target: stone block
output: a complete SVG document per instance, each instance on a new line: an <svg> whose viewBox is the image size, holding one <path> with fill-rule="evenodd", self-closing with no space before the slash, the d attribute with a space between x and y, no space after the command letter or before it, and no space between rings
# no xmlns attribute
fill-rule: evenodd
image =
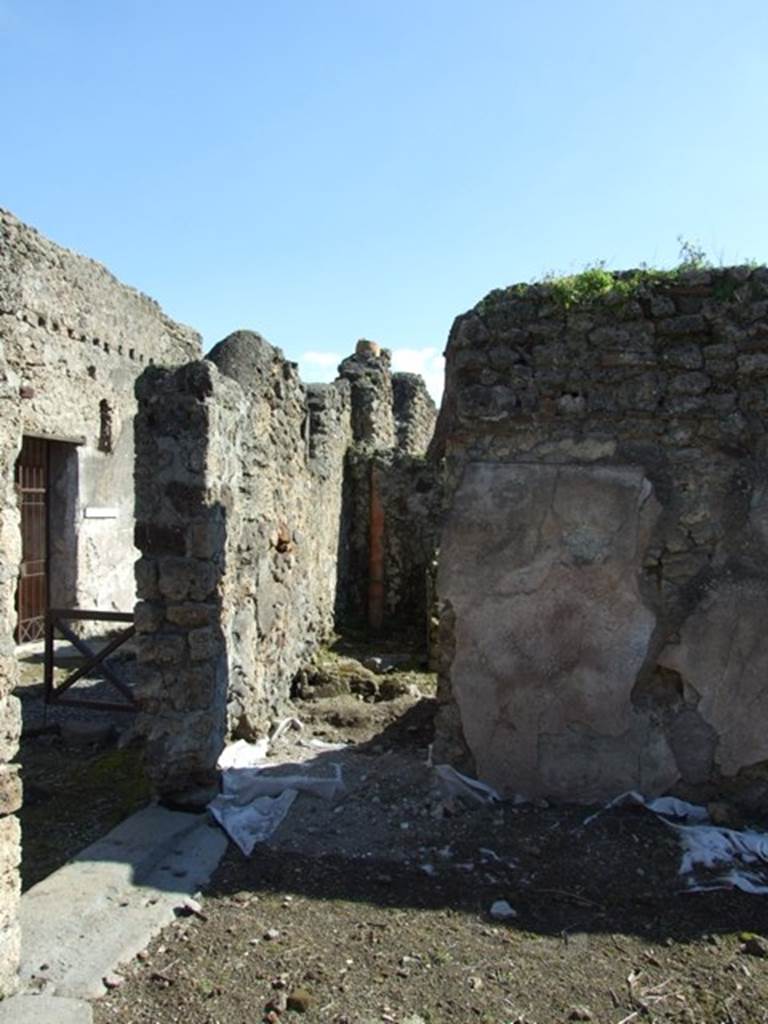
<svg viewBox="0 0 768 1024"><path fill-rule="evenodd" d="M210 517L205 519L198 519L193 521L188 525L186 533L186 556L201 559L213 560L223 557L226 540L226 535L223 519Z"/></svg>
<svg viewBox="0 0 768 1024"><path fill-rule="evenodd" d="M221 633L212 627L203 627L191 630L188 634L188 641L190 657L193 662L205 661L215 657L222 645Z"/></svg>
<svg viewBox="0 0 768 1024"><path fill-rule="evenodd" d="M665 346L661 351L662 360L667 364L673 367L691 370L699 370L703 364L703 356L700 346L693 343L687 344Z"/></svg>
<svg viewBox="0 0 768 1024"><path fill-rule="evenodd" d="M185 532L183 527L179 525L172 525L155 522L137 522L134 529L134 538L136 547L146 555L152 556L175 555L184 555L186 548Z"/></svg>
<svg viewBox="0 0 768 1024"><path fill-rule="evenodd" d="M183 628L192 629L208 625L216 621L221 614L219 605L211 603L187 602L182 604L171 604L166 606L165 611L166 618L173 624Z"/></svg>
<svg viewBox="0 0 768 1024"><path fill-rule="evenodd" d="M659 295L656 295L651 298L650 303L652 315L656 318L670 318L676 311L675 301L668 297Z"/></svg>
<svg viewBox="0 0 768 1024"><path fill-rule="evenodd" d="M145 601L139 601L134 608L134 623L137 633L152 633L160 628L164 620L164 609L162 605Z"/></svg>
<svg viewBox="0 0 768 1024"><path fill-rule="evenodd" d="M217 684L219 677L219 666L214 663L188 668L179 673L173 682L174 689L176 693L176 705L181 710L197 711L211 708L217 692Z"/></svg>
<svg viewBox="0 0 768 1024"><path fill-rule="evenodd" d="M708 367L710 360L725 360L734 359L736 355L736 347L732 340L706 345L703 349L703 353L705 361Z"/></svg>
<svg viewBox="0 0 768 1024"><path fill-rule="evenodd" d="M16 754L21 733L22 721L20 701L14 696L8 695L0 700L0 764L11 761Z"/></svg>
<svg viewBox="0 0 768 1024"><path fill-rule="evenodd" d="M216 566L209 562L188 558L162 558L159 563L158 588L162 596L174 602L182 602L187 600L204 601L215 589L220 575Z"/></svg>
<svg viewBox="0 0 768 1024"><path fill-rule="evenodd" d="M628 330L622 327L612 326L602 326L594 329L589 333L590 342L597 347L617 350L626 346L630 339L630 334Z"/></svg>
<svg viewBox="0 0 768 1024"><path fill-rule="evenodd" d="M22 784L18 764L5 764L0 766L0 815L9 815L18 811L22 804Z"/></svg>
<svg viewBox="0 0 768 1024"><path fill-rule="evenodd" d="M16 924L18 917L19 903L21 895L21 883L20 874L15 864L11 869L0 872L0 935L5 930L9 929Z"/></svg>
<svg viewBox="0 0 768 1024"><path fill-rule="evenodd" d="M676 394L689 394L698 395L704 393L711 385L711 379L707 374L700 372L688 372L690 373L679 374L671 378L668 386L671 393Z"/></svg>
<svg viewBox="0 0 768 1024"><path fill-rule="evenodd" d="M10 695L18 684L18 663L12 649L10 653L3 651L0 655L0 700ZM10 621L6 627L8 638L12 637L11 626Z"/></svg>
<svg viewBox="0 0 768 1024"><path fill-rule="evenodd" d="M762 352L756 352L738 356L737 361L738 373L746 375L763 375L768 374L768 353Z"/></svg>
<svg viewBox="0 0 768 1024"><path fill-rule="evenodd" d="M622 367L652 367L656 365L657 359L655 352L649 348L642 350L623 350L615 351L611 350L603 351L600 356L600 365L607 368Z"/></svg>
<svg viewBox="0 0 768 1024"><path fill-rule="evenodd" d="M135 562L135 575L137 595L139 599L151 601L159 597L157 562L154 558L142 557Z"/></svg>
<svg viewBox="0 0 768 1024"><path fill-rule="evenodd" d="M179 634L154 633L137 636L136 648L138 661L142 663L148 663L182 665L186 659L187 651L185 637Z"/></svg>
<svg viewBox="0 0 768 1024"><path fill-rule="evenodd" d="M8 815L0 819L0 877L11 876L18 867L21 861L21 827L16 815Z"/></svg>
<svg viewBox="0 0 768 1024"><path fill-rule="evenodd" d="M682 395L670 395L665 398L664 403L664 411L671 416L677 416L690 415L708 410L708 397L705 395L692 395L684 394Z"/></svg>
<svg viewBox="0 0 768 1024"><path fill-rule="evenodd" d="M661 319L656 323L657 333L664 335L692 335L708 333L708 323L702 314L691 314Z"/></svg>

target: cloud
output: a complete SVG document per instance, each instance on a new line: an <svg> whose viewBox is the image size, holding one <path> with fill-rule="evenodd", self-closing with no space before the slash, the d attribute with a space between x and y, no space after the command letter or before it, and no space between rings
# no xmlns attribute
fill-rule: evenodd
<svg viewBox="0 0 768 1024"><path fill-rule="evenodd" d="M439 405L444 385L444 358L439 349L433 346L426 346L422 348L393 348L392 353L392 367L395 372L408 372L420 374L424 379L430 393Z"/></svg>
<svg viewBox="0 0 768 1024"><path fill-rule="evenodd" d="M301 379L307 383L320 383L333 381L336 377L336 369L342 358L338 353L318 351L306 351L299 356L298 361Z"/></svg>
<svg viewBox="0 0 768 1024"><path fill-rule="evenodd" d="M301 354L300 361L309 365L315 365L325 367L331 367L335 368L341 361L341 357L337 354L332 352L308 351Z"/></svg>

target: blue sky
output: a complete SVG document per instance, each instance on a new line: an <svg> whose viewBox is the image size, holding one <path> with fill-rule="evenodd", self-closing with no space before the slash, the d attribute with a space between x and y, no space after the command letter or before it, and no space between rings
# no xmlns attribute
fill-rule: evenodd
<svg viewBox="0 0 768 1024"><path fill-rule="evenodd" d="M493 288L605 259L610 267L675 263L679 236L698 241L717 263L768 258L768 9L766 0L584 0L533 2L518 0L221 0L217 4L185 0L0 0L0 96L3 113L0 203L56 241L104 262L118 277L155 297L171 315L200 329L208 347L239 326L257 329L301 364L305 380L325 378L362 335L393 349L399 368L425 370L437 389L441 353L453 318Z"/></svg>

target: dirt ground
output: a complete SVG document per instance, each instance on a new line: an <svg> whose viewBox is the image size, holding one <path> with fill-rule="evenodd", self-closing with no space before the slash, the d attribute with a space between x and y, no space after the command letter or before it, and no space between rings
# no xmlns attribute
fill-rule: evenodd
<svg viewBox="0 0 768 1024"><path fill-rule="evenodd" d="M149 789L141 768L141 749L132 745L117 745L133 724L133 713L93 711L66 705L45 706L43 699L43 652L40 644L23 649L20 661L20 684L14 693L21 699L23 724L22 740L16 760L20 763L24 789L24 800L20 815L23 838L22 885L25 890L64 864L70 858L149 801ZM84 679L72 692L72 696L103 700L116 699L112 690L100 679ZM55 672L56 685L81 662L70 654Z"/></svg>
<svg viewBox="0 0 768 1024"><path fill-rule="evenodd" d="M614 809L585 824L589 809L515 804L446 804L427 760L435 681L407 661L383 676L363 670L350 647L330 656L299 685L294 710L303 728L289 728L272 752L276 773L299 771L327 778L341 764L346 791L332 803L302 793L275 834L247 859L233 844L201 899L202 911L182 916L130 964L121 969L117 986L94 1006L95 1024L240 1024L300 1020L330 1024L553 1024L581 1020L615 1024L677 1022L691 1024L768 1024L768 905L765 898L736 891L686 894L679 874L680 850L675 833L644 809ZM491 906L507 900L512 917L494 920ZM319 749L317 741L342 746Z"/></svg>

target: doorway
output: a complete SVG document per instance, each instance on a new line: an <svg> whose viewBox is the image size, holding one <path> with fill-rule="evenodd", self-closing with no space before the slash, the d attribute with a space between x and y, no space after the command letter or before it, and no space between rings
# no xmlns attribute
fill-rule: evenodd
<svg viewBox="0 0 768 1024"><path fill-rule="evenodd" d="M16 600L17 621L15 639L18 645L42 640L44 634L46 609L53 604L59 607L72 607L76 605L77 582L77 543L76 528L79 485L77 443L25 434L15 468L15 480L19 507L22 553Z"/></svg>

